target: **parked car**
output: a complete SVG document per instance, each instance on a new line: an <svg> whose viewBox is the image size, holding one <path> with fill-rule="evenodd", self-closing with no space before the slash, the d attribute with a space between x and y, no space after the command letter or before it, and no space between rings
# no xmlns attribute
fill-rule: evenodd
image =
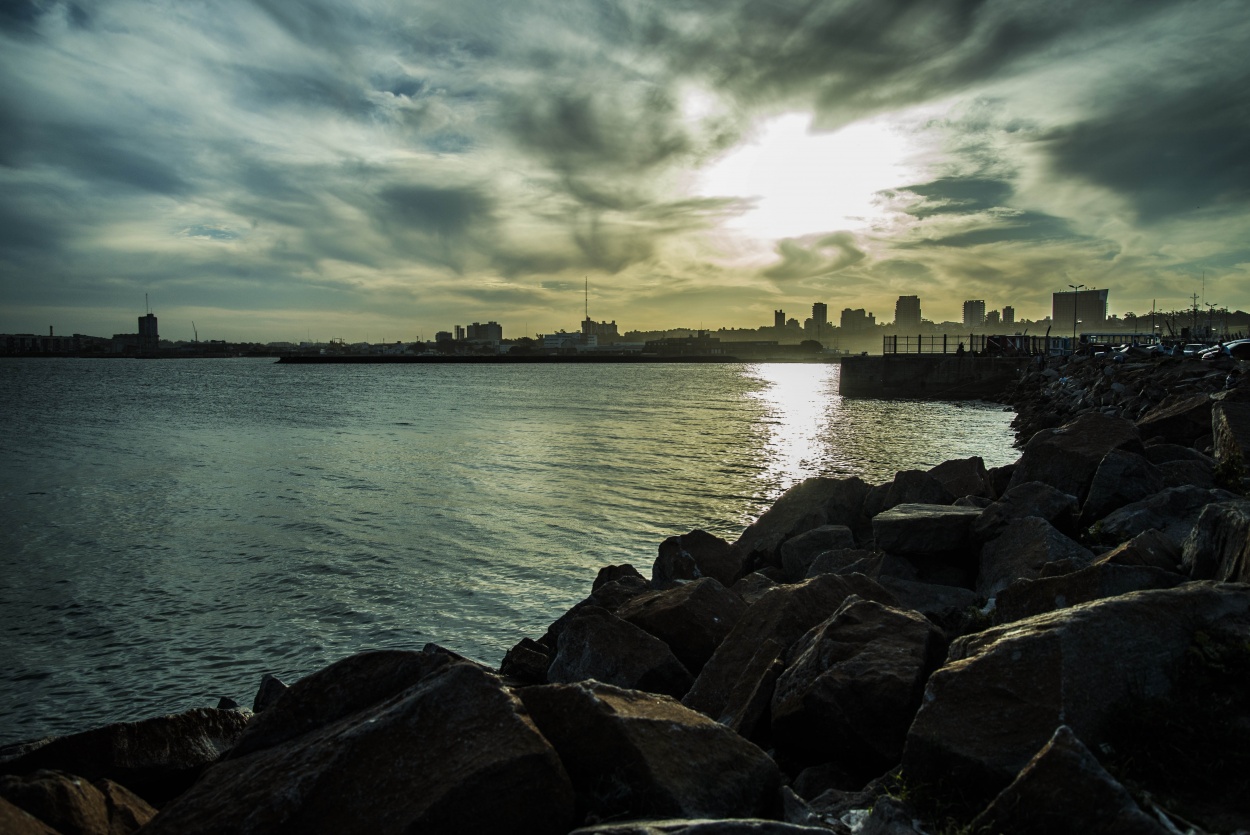
<svg viewBox="0 0 1250 835"><path fill-rule="evenodd" d="M1186 344L1183 348L1183 355L1188 356L1198 356L1210 349L1210 345L1199 343L1193 343L1191 344Z"/></svg>

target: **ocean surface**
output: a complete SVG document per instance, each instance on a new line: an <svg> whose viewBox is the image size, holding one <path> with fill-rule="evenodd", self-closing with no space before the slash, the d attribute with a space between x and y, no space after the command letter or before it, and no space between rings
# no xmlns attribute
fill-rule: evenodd
<svg viewBox="0 0 1250 835"><path fill-rule="evenodd" d="M533 637L588 592L599 566L629 562L648 575L660 540L699 527L732 540L782 492L805 477L857 475L878 484L904 468L927 468L947 459L980 455L990 467L1015 461L1008 413L996 405L843 399L838 394L839 366L805 364L284 366L269 360L0 359L0 400L5 404L0 454L0 744L214 704L224 695L250 706L262 673L273 673L289 683L351 653L372 648L419 648L430 640L494 666L521 636Z"/></svg>

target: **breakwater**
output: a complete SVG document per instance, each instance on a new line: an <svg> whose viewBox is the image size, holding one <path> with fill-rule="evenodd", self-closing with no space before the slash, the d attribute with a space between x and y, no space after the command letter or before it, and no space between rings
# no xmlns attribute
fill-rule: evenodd
<svg viewBox="0 0 1250 835"><path fill-rule="evenodd" d="M844 357L842 363L841 394L852 397L907 398L942 400L998 399L1018 378L1021 372L1033 359L1029 357L957 355L953 354L887 354L873 356L865 355Z"/></svg>
<svg viewBox="0 0 1250 835"><path fill-rule="evenodd" d="M1131 369L1089 359L1027 375L1012 396L1048 414L1066 402L1073 410L1023 440L1018 462L995 468L968 457L873 484L857 478L809 478L790 489L733 541L695 530L664 539L651 566L609 565L588 581L588 596L540 633L521 638L494 669L437 646L355 655L287 686L268 678L248 710L227 704L10 748L0 754L4 802L51 817L78 801L156 833L198 831L355 831L842 832L937 831L960 824L987 831L1233 831L1246 826L1250 706L1250 508L1244 494L1245 392L1230 367L1147 364ZM1132 370L1141 392L1090 383L1078 397L1067 380L1106 380ZM1149 382L1178 372L1195 388L1154 399ZM44 767L86 780L36 772Z"/></svg>

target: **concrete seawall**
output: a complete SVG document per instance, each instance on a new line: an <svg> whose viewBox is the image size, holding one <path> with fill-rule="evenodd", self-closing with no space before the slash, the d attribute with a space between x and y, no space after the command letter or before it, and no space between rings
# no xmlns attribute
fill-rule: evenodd
<svg viewBox="0 0 1250 835"><path fill-rule="evenodd" d="M944 399L994 399L1002 396L1029 364L1031 357L991 357L945 354L889 354L878 356L859 356L845 357L842 362L840 393L845 396L858 397Z"/></svg>

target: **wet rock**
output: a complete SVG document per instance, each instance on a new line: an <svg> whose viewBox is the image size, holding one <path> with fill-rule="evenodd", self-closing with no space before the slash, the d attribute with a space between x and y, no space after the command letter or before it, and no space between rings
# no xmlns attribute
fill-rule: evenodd
<svg viewBox="0 0 1250 835"><path fill-rule="evenodd" d="M975 551L972 535L972 525L982 513L981 509L924 504L903 504L878 514L872 521L874 536L878 548L895 555L919 555L924 556Z"/></svg>
<svg viewBox="0 0 1250 835"><path fill-rule="evenodd" d="M1045 519L1062 532L1071 534L1076 532L1079 507L1079 502L1075 496L1061 491L1041 481L1021 483L1011 488L994 503L985 509L973 525L973 533L980 540L985 541L995 537L1016 520L1028 517L1037 517Z"/></svg>
<svg viewBox="0 0 1250 835"><path fill-rule="evenodd" d="M829 828L802 825L766 819L665 819L599 824L573 830L569 835L829 835Z"/></svg>
<svg viewBox="0 0 1250 835"><path fill-rule="evenodd" d="M979 455L964 459L955 459L944 462L930 469L928 473L942 483L949 494L956 497L970 497L994 498L997 494L994 490L989 473L985 467L983 459Z"/></svg>
<svg viewBox="0 0 1250 835"><path fill-rule="evenodd" d="M844 525L824 525L794 537L783 544L780 549L781 565L789 580L798 581L806 577L808 568L817 555L832 550L851 549L855 547L854 536L850 528Z"/></svg>
<svg viewBox="0 0 1250 835"><path fill-rule="evenodd" d="M276 676L266 672L262 677L260 684L253 700L253 713L259 713L273 705L277 700L287 689L287 685Z"/></svg>
<svg viewBox="0 0 1250 835"><path fill-rule="evenodd" d="M1210 396L1205 393L1190 396L1174 402L1161 404L1152 409L1136 422L1142 438L1163 438L1169 444L1191 446L1196 439L1211 431L1212 403Z"/></svg>
<svg viewBox="0 0 1250 835"><path fill-rule="evenodd" d="M481 831L566 832L572 820L573 798L568 778L557 756L515 697L506 692L496 677L471 664L450 663L391 697L288 741L219 763L207 771L191 790L163 809L144 830L145 835L212 833L299 832L303 833Z"/></svg>
<svg viewBox="0 0 1250 835"><path fill-rule="evenodd" d="M106 778L126 786L152 805L159 807L185 790L206 768L234 745L247 725L250 714L245 711L196 708L185 712L128 723L117 723L75 734L52 738L42 745L0 765L0 773L22 774L40 769L62 771L93 781Z"/></svg>
<svg viewBox="0 0 1250 835"><path fill-rule="evenodd" d="M1064 535L1045 520L1037 517L1027 517L1017 521L1000 535L983 546L980 557L980 568L976 590L984 599L992 598L1000 591L1018 580L1037 578L1047 564L1063 560L1072 560L1075 565L1087 565L1093 562L1094 556L1090 551Z"/></svg>
<svg viewBox="0 0 1250 835"><path fill-rule="evenodd" d="M28 812L0 797L0 831L10 835L62 835Z"/></svg>
<svg viewBox="0 0 1250 835"><path fill-rule="evenodd" d="M225 758L236 758L290 741L371 707L404 691L454 662L450 657L437 653L390 650L380 650L360 653L341 660L305 677L286 690L282 698L267 710L255 716Z"/></svg>
<svg viewBox="0 0 1250 835"><path fill-rule="evenodd" d="M1142 500L1164 489L1165 485L1163 475L1144 456L1120 450L1112 450L1100 462L1089 488L1086 500L1082 506L1080 524L1086 528L1113 511L1133 502Z"/></svg>
<svg viewBox="0 0 1250 835"><path fill-rule="evenodd" d="M56 771L40 770L24 776L0 775L0 797L24 810L63 835L127 835L147 823L157 813L154 808L132 792L110 780L99 780L94 784L82 778ZM10 831L0 825L0 831Z"/></svg>
<svg viewBox="0 0 1250 835"><path fill-rule="evenodd" d="M749 606L771 589L779 585L778 581L760 572L753 572L742 578L734 584L731 590L742 598Z"/></svg>
<svg viewBox="0 0 1250 835"><path fill-rule="evenodd" d="M953 506L964 507L974 507L980 509L984 509L992 505L994 500L986 497L970 496L963 496L953 502Z"/></svg>
<svg viewBox="0 0 1250 835"><path fill-rule="evenodd" d="M524 638L506 653L500 665L500 673L507 678L526 684L539 684L547 682L547 671L551 661L551 649L529 638Z"/></svg>
<svg viewBox="0 0 1250 835"><path fill-rule="evenodd" d="M1121 449L1131 452L1141 452L1143 448L1137 429L1131 421L1094 412L1080 415L1063 426L1038 432L1025 444L1009 485L1015 487L1031 481L1041 481L1083 501L1100 462L1112 450Z"/></svg>
<svg viewBox="0 0 1250 835"><path fill-rule="evenodd" d="M882 566L879 561L883 553L862 549L837 549L820 553L813 559L806 572L805 580L823 574L837 574L860 573L870 576L875 576L874 572L880 571ZM901 557L893 559L898 562Z"/></svg>
<svg viewBox="0 0 1250 835"><path fill-rule="evenodd" d="M646 579L636 570L632 564L623 564L619 565L609 565L600 569L592 585L592 592L599 589L603 585L628 578L646 583Z"/></svg>
<svg viewBox="0 0 1250 835"><path fill-rule="evenodd" d="M1142 811L1127 790L1109 774L1070 728L1061 724L1050 740L1019 774L972 823L970 829L975 832L1009 832L1021 835L1051 835L1058 832L1079 832L1091 835L1167 835L1169 830Z"/></svg>
<svg viewBox="0 0 1250 835"><path fill-rule="evenodd" d="M1183 486L1165 489L1154 495L1116 510L1095 524L1091 532L1100 542L1113 545L1128 541L1142 532L1153 529L1164 535L1178 548L1188 536L1204 507L1209 504L1237 500L1238 496L1223 490Z"/></svg>
<svg viewBox="0 0 1250 835"><path fill-rule="evenodd" d="M535 723L558 752L576 790L578 820L652 817L721 818L769 816L775 811L782 777L775 764L764 752L726 728L672 700L591 681L568 685L549 685L525 689L519 694Z"/></svg>
<svg viewBox="0 0 1250 835"><path fill-rule="evenodd" d="M1244 468L1250 464L1250 402L1240 401L1222 401L1216 403L1212 410L1211 427L1213 438L1214 457L1218 462L1231 464Z"/></svg>
<svg viewBox="0 0 1250 835"><path fill-rule="evenodd" d="M746 695L757 693L759 683L772 665L751 664L752 658L770 641L775 642L783 653L810 629L835 613L846 598L853 594L890 605L895 603L893 597L874 581L861 575L823 575L794 585L779 586L769 591L748 608L705 666L683 701L689 707L717 720L728 720L743 710Z"/></svg>
<svg viewBox="0 0 1250 835"><path fill-rule="evenodd" d="M1174 541L1158 531L1152 529L1145 531L1098 557L1095 564L1113 564L1129 566L1149 566L1174 572L1178 571L1181 560L1181 550Z"/></svg>
<svg viewBox="0 0 1250 835"><path fill-rule="evenodd" d="M877 578L878 582L897 599L899 607L920 613L941 628L949 632L961 629L968 617L969 610L980 606L980 597L975 591L961 587L922 582L884 575Z"/></svg>
<svg viewBox="0 0 1250 835"><path fill-rule="evenodd" d="M617 616L665 642L687 670L696 675L747 608L747 604L736 594L710 576L668 590L652 592L638 596L620 608Z"/></svg>
<svg viewBox="0 0 1250 835"><path fill-rule="evenodd" d="M882 512L903 504L950 505L957 497L936 477L928 472L917 470L899 471L890 486L884 501Z"/></svg>
<svg viewBox="0 0 1250 835"><path fill-rule="evenodd" d="M1196 632L1250 623L1250 595L1246 586L1190 582L1173 589L1141 592L1110 598L989 629L952 642L946 665L930 677L921 708L909 731L902 766L909 780L960 801L973 813L1004 789L1061 724L1067 724L1082 738L1093 739L1125 698L1157 698L1170 692Z"/></svg>
<svg viewBox="0 0 1250 835"><path fill-rule="evenodd" d="M996 622L1005 623L1096 600L1149 589L1165 589L1174 587L1186 581L1185 577L1175 572L1148 566L1134 566L1101 562L1073 572L1058 576L1019 581L1004 588L997 595L994 613Z"/></svg>
<svg viewBox="0 0 1250 835"><path fill-rule="evenodd" d="M855 530L862 524L862 508L870 486L857 477L842 479L818 477L808 479L790 488L754 523L744 531L733 547L747 566L766 565L780 565L779 549L784 542L797 535L821 526L830 524L845 525Z"/></svg>
<svg viewBox="0 0 1250 835"><path fill-rule="evenodd" d="M640 628L599 607L589 606L577 610L560 633L557 651L547 672L548 681L566 683L594 679L610 684L680 697L686 693L693 681L691 674L677 659L667 644Z"/></svg>
<svg viewBox="0 0 1250 835"><path fill-rule="evenodd" d="M658 589L671 587L680 581L697 579L703 577L714 577L723 585L730 586L744 573L745 565L743 555L733 550L728 542L702 530L694 530L689 533L664 540L659 547L659 554L652 568L652 586Z"/></svg>
<svg viewBox="0 0 1250 835"><path fill-rule="evenodd" d="M944 658L947 644L939 629L921 615L851 595L833 615L793 645L785 672L778 678L771 706L773 742L780 754L805 766L830 761L866 782L897 763L901 757L906 732L920 704L925 680Z"/></svg>
<svg viewBox="0 0 1250 835"><path fill-rule="evenodd" d="M1209 505L1203 508L1191 532L1183 544L1181 568L1195 579L1210 579L1240 583L1250 583L1250 501L1242 500Z"/></svg>

